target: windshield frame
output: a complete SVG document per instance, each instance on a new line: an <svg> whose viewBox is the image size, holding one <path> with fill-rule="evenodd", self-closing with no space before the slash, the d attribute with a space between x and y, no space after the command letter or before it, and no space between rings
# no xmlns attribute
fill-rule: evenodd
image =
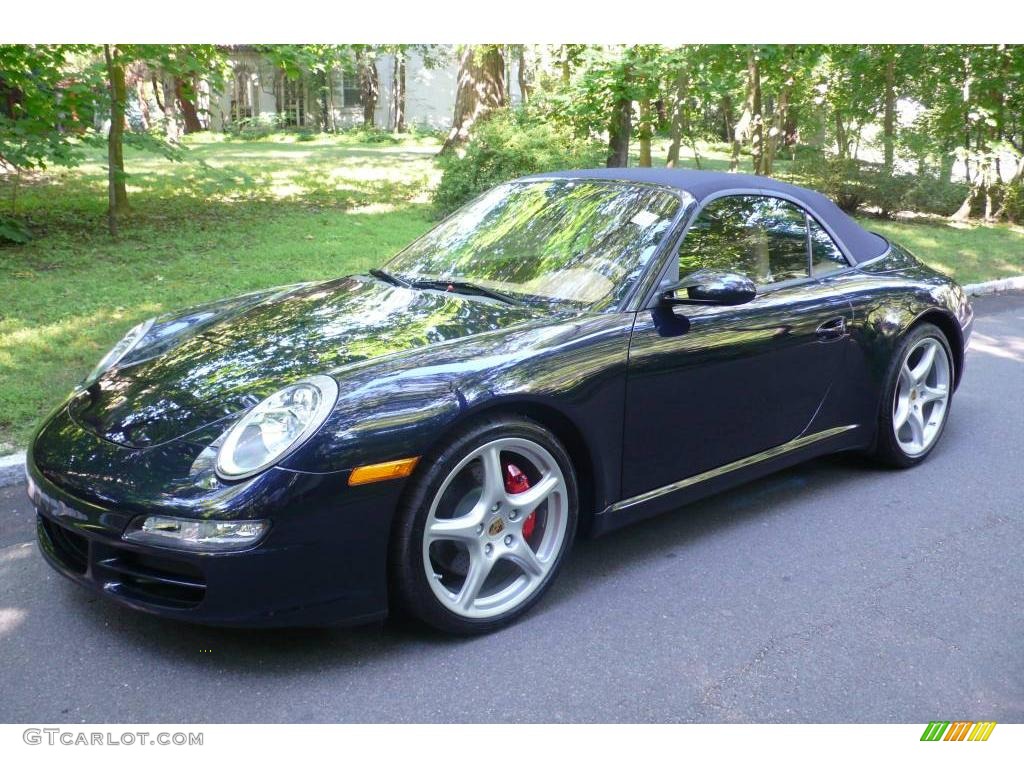
<svg viewBox="0 0 1024 768"><path fill-rule="evenodd" d="M694 197L684 189L654 182L625 179L610 179L568 175L554 176L530 176L513 179L494 185L473 198L440 220L426 232L409 243L387 260L381 267L403 280L412 282L413 278L403 272L395 271L390 265L451 219L462 214L492 192L495 188L505 185L523 185L554 182L583 183L595 185L654 189L677 198L680 204L663 235L642 269L619 296L612 292L596 302L587 303L565 298L551 297L519 292L506 287L500 290L528 305L565 306L596 312L626 310L635 299L638 289L653 271L659 271L666 250L675 242L680 226L686 219L696 202ZM467 282L473 282L469 277L462 276L457 279Z"/></svg>

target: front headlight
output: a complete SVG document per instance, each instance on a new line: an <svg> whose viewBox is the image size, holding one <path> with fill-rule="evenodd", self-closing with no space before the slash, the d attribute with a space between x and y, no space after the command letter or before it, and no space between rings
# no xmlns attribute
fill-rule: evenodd
<svg viewBox="0 0 1024 768"><path fill-rule="evenodd" d="M338 395L338 386L330 376L318 375L303 380L271 395L256 406L224 434L217 456L216 471L218 476L226 480L237 480L253 476L281 460L296 449L318 429L332 411Z"/></svg>
<svg viewBox="0 0 1024 768"><path fill-rule="evenodd" d="M223 521L190 519L158 515L136 517L122 536L126 541L182 550L202 552L216 552L235 551L254 547L263 537L271 526L268 520Z"/></svg>
<svg viewBox="0 0 1024 768"><path fill-rule="evenodd" d="M84 380L81 386L84 390L92 385L97 379L120 362L128 353L132 351L147 334L154 324L155 318L150 318L132 328L100 361L92 371Z"/></svg>

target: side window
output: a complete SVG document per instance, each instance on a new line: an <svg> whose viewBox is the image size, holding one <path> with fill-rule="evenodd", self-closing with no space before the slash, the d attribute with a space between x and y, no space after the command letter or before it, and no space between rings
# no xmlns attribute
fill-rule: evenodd
<svg viewBox="0 0 1024 768"><path fill-rule="evenodd" d="M849 266L848 262L830 235L809 216L810 227L809 232L811 251L812 270L814 275L825 274Z"/></svg>
<svg viewBox="0 0 1024 768"><path fill-rule="evenodd" d="M755 195L741 195L721 198L710 203L703 209L687 234L680 248L679 259L679 276L703 268L726 270L742 273L762 285L809 276L807 217L801 208L778 198Z"/></svg>

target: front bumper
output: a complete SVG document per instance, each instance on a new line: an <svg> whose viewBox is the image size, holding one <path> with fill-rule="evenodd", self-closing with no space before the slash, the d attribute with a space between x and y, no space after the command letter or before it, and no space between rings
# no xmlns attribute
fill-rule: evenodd
<svg viewBox="0 0 1024 768"><path fill-rule="evenodd" d="M122 541L121 534L134 513L120 511L116 505L95 503L74 497L46 478L28 455L29 496L38 513L37 530L40 549L47 562L65 577L125 606L152 614L203 624L238 626L312 626L362 623L380 619L387 614L386 555L392 513L397 502L401 483L384 483L362 489L346 487L345 473L292 477L290 500L275 509L271 530L255 548L238 552L216 553L186 552Z"/></svg>

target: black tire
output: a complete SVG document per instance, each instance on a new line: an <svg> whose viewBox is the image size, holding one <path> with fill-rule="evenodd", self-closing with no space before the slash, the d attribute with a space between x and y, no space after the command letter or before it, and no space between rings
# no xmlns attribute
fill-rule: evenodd
<svg viewBox="0 0 1024 768"><path fill-rule="evenodd" d="M898 343L890 361L883 383L882 397L879 407L875 445L872 455L875 460L884 465L897 468L907 468L915 466L925 460L940 442L948 421L953 397L953 384L955 373L952 350L944 333L937 327L929 323L921 323L910 330ZM893 406L899 381L900 371L909 350L925 338L936 339L944 348L949 365L949 394L945 412L937 434L925 451L916 455L908 455L901 447L896 437L893 418Z"/></svg>
<svg viewBox="0 0 1024 768"><path fill-rule="evenodd" d="M403 614L411 616L443 632L459 635L476 635L491 632L514 622L537 603L553 582L573 543L578 521L578 483L571 459L555 435L541 424L521 416L485 417L466 426L431 453L423 457L399 507L392 533L390 559L390 585L393 605ZM525 438L546 449L556 461L564 477L568 512L567 526L560 547L542 581L525 601L501 615L485 618L473 618L459 615L444 605L428 584L423 555L423 533L433 500L448 476L462 460L475 450L497 438Z"/></svg>

